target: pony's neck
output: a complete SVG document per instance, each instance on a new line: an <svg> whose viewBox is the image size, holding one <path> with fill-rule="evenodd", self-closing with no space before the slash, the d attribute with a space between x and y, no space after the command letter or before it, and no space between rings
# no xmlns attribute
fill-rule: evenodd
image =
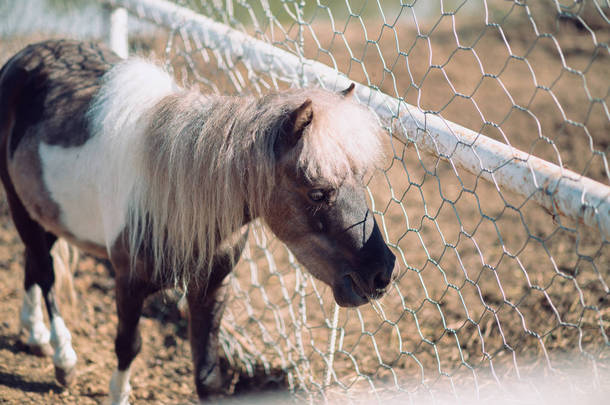
<svg viewBox="0 0 610 405"><path fill-rule="evenodd" d="M204 96L194 91L184 91L169 95L160 100L147 114L148 126L143 137L141 174L143 181L137 185L134 194L133 225L144 218L150 219L154 260L165 268L181 268L194 257L198 258L196 266L203 268L211 265L212 259L221 245L245 224L263 212L274 187L275 163L273 152L273 132L281 112L273 111L264 102L250 98ZM133 242L134 248L143 241L138 235Z"/></svg>

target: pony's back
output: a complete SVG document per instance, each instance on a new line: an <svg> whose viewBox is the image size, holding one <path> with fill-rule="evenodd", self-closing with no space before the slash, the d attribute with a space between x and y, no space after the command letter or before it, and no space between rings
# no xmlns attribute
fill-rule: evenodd
<svg viewBox="0 0 610 405"><path fill-rule="evenodd" d="M120 58L104 48L98 48L95 44L64 40L54 40L28 46L9 60L4 66L0 75L0 105L1 123L0 131L4 137L11 133L9 152L13 152L24 136L41 135L45 143L72 146L84 143L87 139L86 123L84 117L93 96L100 87L100 78ZM43 134L36 134L30 128L44 122L47 128Z"/></svg>

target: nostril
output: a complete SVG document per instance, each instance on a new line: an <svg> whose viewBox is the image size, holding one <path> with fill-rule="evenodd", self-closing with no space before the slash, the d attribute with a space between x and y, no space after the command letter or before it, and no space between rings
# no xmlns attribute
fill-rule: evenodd
<svg viewBox="0 0 610 405"><path fill-rule="evenodd" d="M375 290L384 289L390 283L392 271L391 272L391 268L390 271L384 270L378 272L375 276L373 281Z"/></svg>

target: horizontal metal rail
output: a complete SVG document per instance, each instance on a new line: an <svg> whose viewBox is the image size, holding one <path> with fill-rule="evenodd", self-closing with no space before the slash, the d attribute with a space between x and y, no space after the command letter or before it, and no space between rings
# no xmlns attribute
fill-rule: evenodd
<svg viewBox="0 0 610 405"><path fill-rule="evenodd" d="M610 187L500 142L444 119L439 114L425 113L418 108L367 86L356 84L357 97L376 111L382 119L388 120L394 119L407 142L413 142L420 149L450 161L454 165L487 180L504 189L537 202L551 214L571 217L587 225L598 229L605 240L610 242ZM123 7L136 16L170 29L179 28L186 31L204 46L220 50L240 60L254 71L274 74L277 79L294 83L316 83L328 89L344 89L352 82L344 74L324 64L303 58L182 7L163 0L106 0L113 7Z"/></svg>

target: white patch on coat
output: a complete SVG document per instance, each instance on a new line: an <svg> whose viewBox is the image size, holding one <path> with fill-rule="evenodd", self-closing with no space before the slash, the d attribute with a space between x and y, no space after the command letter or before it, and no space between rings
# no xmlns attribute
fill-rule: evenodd
<svg viewBox="0 0 610 405"><path fill-rule="evenodd" d="M119 370L115 370L112 376L110 383L110 403L113 405L129 405L129 395L131 391L131 387L129 382L130 378L130 368L123 371Z"/></svg>
<svg viewBox="0 0 610 405"><path fill-rule="evenodd" d="M102 87L92 102L88 115L92 136L86 143L80 146L67 148L41 143L39 149L44 183L51 197L60 208L60 222L76 239L91 242L109 248L126 225L127 211L131 193L139 178L140 171L143 130L147 124L142 118L148 110L163 98L178 89L170 75L155 65L140 59L132 59L116 65L104 75Z"/></svg>
<svg viewBox="0 0 610 405"><path fill-rule="evenodd" d="M71 335L62 318L56 315L51 322L51 330L50 343L54 350L53 362L56 367L66 370L71 370L76 364L77 360L77 356L71 344Z"/></svg>
<svg viewBox="0 0 610 405"><path fill-rule="evenodd" d="M42 304L41 298L42 296L40 287L34 283L26 292L23 299L23 303L20 314L21 330L29 334L26 344L33 346L35 345L42 346L49 343L50 337L50 333L43 321Z"/></svg>

